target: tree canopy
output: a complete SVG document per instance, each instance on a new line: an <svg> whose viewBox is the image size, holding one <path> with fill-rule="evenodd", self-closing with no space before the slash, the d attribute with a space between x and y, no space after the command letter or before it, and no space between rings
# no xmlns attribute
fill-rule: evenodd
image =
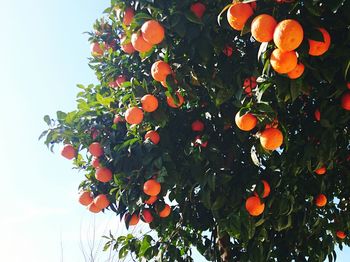
<svg viewBox="0 0 350 262"><path fill-rule="evenodd" d="M96 74L99 85L78 86L77 109L67 114L58 110L56 119L44 116L49 127L42 135L47 146L64 145L61 154L72 161L74 166L86 175L79 187L79 202L93 212L114 212L129 228L141 222L148 223L153 233L137 236L108 236L105 249L112 248L123 258L129 254L138 260L177 261L193 261L192 249L196 248L208 261L320 261L336 259L335 246L350 245L348 235L350 228L350 128L350 72L350 0L309 0L209 1L139 0L129 1L113 0L101 19L96 20L93 31L89 33L92 51L89 64Z"/></svg>

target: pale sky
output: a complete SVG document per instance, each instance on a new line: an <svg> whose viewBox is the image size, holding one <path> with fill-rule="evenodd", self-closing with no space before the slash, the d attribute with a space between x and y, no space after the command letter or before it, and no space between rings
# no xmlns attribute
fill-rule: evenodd
<svg viewBox="0 0 350 262"><path fill-rule="evenodd" d="M1 201L0 216L0 261L7 262L85 262L80 246L82 238L84 248L88 249L89 241L93 238L89 226L95 220L97 233L95 246L99 252L98 257L104 257L101 245L98 249L101 234L111 229L116 234L126 231L112 213L92 215L77 203L76 193L79 183L83 178L84 174L71 169L71 162L64 159L57 153L51 154L37 137L46 127L42 117L46 114L54 115L57 110L68 111L75 109L76 84L97 83L94 75L88 66L89 46L86 35L81 34L91 29L93 23L109 4L109 0L63 0L59 1L47 0L0 0L0 48L1 52L0 67L0 110L1 114L0 135L0 167L0 197ZM339 261L350 261L349 248L347 251L339 255ZM200 262L204 260L194 259Z"/></svg>

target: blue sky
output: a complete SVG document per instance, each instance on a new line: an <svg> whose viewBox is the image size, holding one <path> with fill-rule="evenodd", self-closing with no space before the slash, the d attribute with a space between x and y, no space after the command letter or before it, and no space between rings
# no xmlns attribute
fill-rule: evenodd
<svg viewBox="0 0 350 262"><path fill-rule="evenodd" d="M99 236L110 229L115 233L124 233L125 229L112 214L91 215L77 203L76 196L78 185L84 175L71 169L71 163L57 154L51 154L37 137L46 127L42 119L45 114L53 115L57 110L68 111L75 109L76 84L97 83L94 75L87 65L90 47L86 36L81 33L89 30L95 20L109 4L109 0L66 0L56 1L50 0L12 1L0 0L0 15L1 33L0 48L1 52L0 67L0 87L1 97L0 110L1 114L0 141L1 148L0 153L0 197L1 201L0 216L0 261L13 262L53 262L57 261L72 262L85 261L80 248L82 239L86 251L93 238L93 233L89 228L96 221L96 237L95 250L99 250ZM348 261L350 257L349 248L347 251L339 255L339 261ZM107 256L99 253L100 258Z"/></svg>

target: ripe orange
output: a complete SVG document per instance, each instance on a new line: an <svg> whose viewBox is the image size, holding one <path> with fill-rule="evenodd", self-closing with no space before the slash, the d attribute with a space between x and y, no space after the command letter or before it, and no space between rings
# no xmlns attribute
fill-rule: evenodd
<svg viewBox="0 0 350 262"><path fill-rule="evenodd" d="M142 212L142 217L144 222L147 223L151 223L153 220L154 219L150 210L151 209L144 209Z"/></svg>
<svg viewBox="0 0 350 262"><path fill-rule="evenodd" d="M160 137L158 133L158 132L152 130L150 131L149 131L146 133L144 138L146 139L144 140L150 139L151 142L156 145L157 144L160 142Z"/></svg>
<svg viewBox="0 0 350 262"><path fill-rule="evenodd" d="M272 53L270 59L270 63L273 69L278 73L283 74L291 72L297 65L298 61L297 56L295 51L284 52L279 49L275 49Z"/></svg>
<svg viewBox="0 0 350 262"><path fill-rule="evenodd" d="M129 222L129 226L134 226L138 224L139 220L139 215L135 214L134 213L131 217L130 221ZM130 216L129 212L128 214L125 215L125 218Z"/></svg>
<svg viewBox="0 0 350 262"><path fill-rule="evenodd" d="M258 216L262 214L264 210L265 206L265 204L261 201L259 197L253 196L251 196L246 200L245 207L248 212L251 216Z"/></svg>
<svg viewBox="0 0 350 262"><path fill-rule="evenodd" d="M87 206L89 207L87 207L90 212L94 213L98 213L102 210L101 209L97 207L94 203L94 202L91 203Z"/></svg>
<svg viewBox="0 0 350 262"><path fill-rule="evenodd" d="M102 44L100 45L99 43L95 42L96 43L92 43L91 46L91 50L92 56L97 57L101 57L104 53L104 48L100 47L104 45Z"/></svg>
<svg viewBox="0 0 350 262"><path fill-rule="evenodd" d="M269 196L270 192L271 191L270 186L267 181L263 180L260 181L263 183L264 189L262 198L265 198ZM254 194L257 197L259 197L257 193L255 191Z"/></svg>
<svg viewBox="0 0 350 262"><path fill-rule="evenodd" d="M125 36L121 38L121 47L122 51L123 51L128 54L131 54L135 52L135 50L131 42L126 42L126 38Z"/></svg>
<svg viewBox="0 0 350 262"><path fill-rule="evenodd" d="M193 122L191 126L192 130L192 131L197 132L201 132L203 131L205 127L203 122L199 120L197 120Z"/></svg>
<svg viewBox="0 0 350 262"><path fill-rule="evenodd" d="M149 20L142 25L141 29L142 35L144 40L153 45L154 45L158 44L162 42L165 36L165 32L164 28L158 21L154 20Z"/></svg>
<svg viewBox="0 0 350 262"><path fill-rule="evenodd" d="M139 124L143 121L144 114L142 110L140 108L136 107L132 107L128 109L127 110L125 114L125 119L127 123L132 124L138 125Z"/></svg>
<svg viewBox="0 0 350 262"><path fill-rule="evenodd" d="M66 158L70 160L74 158L76 156L76 152L74 148L71 144L67 144L65 145L64 145L61 151L61 155Z"/></svg>
<svg viewBox="0 0 350 262"><path fill-rule="evenodd" d="M182 106L184 102L184 97L178 92L176 92L178 98L178 102L177 105L172 97L167 97L167 103L170 107L174 108L178 108Z"/></svg>
<svg viewBox="0 0 350 262"><path fill-rule="evenodd" d="M291 71L288 73L288 77L291 79L296 79L302 76L303 72L304 74L305 67L300 61L295 68Z"/></svg>
<svg viewBox="0 0 350 262"><path fill-rule="evenodd" d="M320 121L321 117L321 114L319 109L316 109L314 113L314 116L317 121Z"/></svg>
<svg viewBox="0 0 350 262"><path fill-rule="evenodd" d="M131 23L134 17L134 10L132 8L128 7L128 9L127 7L124 13L123 19L123 23L125 26L129 26Z"/></svg>
<svg viewBox="0 0 350 262"><path fill-rule="evenodd" d="M91 154L92 155L96 157L99 157L103 155L104 151L102 147L99 142L96 142L92 143L89 147L89 151Z"/></svg>
<svg viewBox="0 0 350 262"><path fill-rule="evenodd" d="M121 123L119 122L124 122L124 119L118 114L116 114L113 120L113 123L116 124Z"/></svg>
<svg viewBox="0 0 350 262"><path fill-rule="evenodd" d="M154 179L149 179L151 180L146 181L143 186L143 192L147 195L152 196L156 196L160 193L161 189L161 184Z"/></svg>
<svg viewBox="0 0 350 262"><path fill-rule="evenodd" d="M223 53L228 57L232 56L233 52L233 47L228 44L226 44L223 50Z"/></svg>
<svg viewBox="0 0 350 262"><path fill-rule="evenodd" d="M345 92L342 96L341 101L341 107L346 110L350 110L350 91Z"/></svg>
<svg viewBox="0 0 350 262"><path fill-rule="evenodd" d="M318 207L324 207L327 203L327 199L325 195L324 194L320 194L316 196L315 199L315 205Z"/></svg>
<svg viewBox="0 0 350 262"><path fill-rule="evenodd" d="M99 158L95 157L93 157L91 164L95 169L100 168L100 163Z"/></svg>
<svg viewBox="0 0 350 262"><path fill-rule="evenodd" d="M324 175L325 174L327 170L325 166L323 166L315 170L315 173L318 175Z"/></svg>
<svg viewBox="0 0 350 262"><path fill-rule="evenodd" d="M97 205L95 206L101 209L101 210L107 208L110 204L110 202L105 194L102 194L98 195L98 196L93 199L95 200L93 200L95 205Z"/></svg>
<svg viewBox="0 0 350 262"><path fill-rule="evenodd" d="M246 22L253 13L253 10L249 4L245 3L238 3L238 2L232 4L227 13L227 18L228 22L233 29L238 30L242 30Z"/></svg>
<svg viewBox="0 0 350 262"><path fill-rule="evenodd" d="M158 99L153 95L147 94L141 98L141 102L143 110L146 112L154 112L158 107Z"/></svg>
<svg viewBox="0 0 350 262"><path fill-rule="evenodd" d="M346 236L345 232L341 231L337 231L336 234L336 236L340 239L345 239L346 237Z"/></svg>
<svg viewBox="0 0 350 262"><path fill-rule="evenodd" d="M259 42L268 42L272 40L273 38L274 32L277 25L277 21L270 15L266 14L262 14L254 18L251 25L251 32L253 37Z"/></svg>
<svg viewBox="0 0 350 262"><path fill-rule="evenodd" d="M121 87L124 82L126 82L126 77L122 75L120 75L116 78L115 82L118 87Z"/></svg>
<svg viewBox="0 0 350 262"><path fill-rule="evenodd" d="M263 148L267 150L275 150L281 146L283 142L283 135L281 131L279 129L275 128L268 128L261 132L260 138L260 142Z"/></svg>
<svg viewBox="0 0 350 262"><path fill-rule="evenodd" d="M139 52L149 52L153 47L153 45L145 41L141 34L137 33L133 33L131 37L131 41L133 48Z"/></svg>
<svg viewBox="0 0 350 262"><path fill-rule="evenodd" d="M191 12L195 14L194 15L198 18L201 19L205 12L206 8L206 7L203 3L197 2L198 3L193 3L190 8Z"/></svg>
<svg viewBox="0 0 350 262"><path fill-rule="evenodd" d="M278 125L279 123L277 118L275 118L271 123L267 124L266 123L265 129L270 128L278 128Z"/></svg>
<svg viewBox="0 0 350 262"><path fill-rule="evenodd" d="M85 206L87 206L93 202L93 199L91 195L91 192L87 191L82 191L79 195L78 202L79 200L79 203Z"/></svg>
<svg viewBox="0 0 350 262"><path fill-rule="evenodd" d="M158 213L159 217L164 218L168 217L170 215L171 211L171 209L169 205L167 204L165 204L164 209L159 212Z"/></svg>
<svg viewBox="0 0 350 262"><path fill-rule="evenodd" d="M276 26L274 33L273 38L275 44L280 50L285 52L294 50L299 47L303 40L304 34L304 33L303 29L301 25L298 21L291 19L287 19L282 21Z"/></svg>
<svg viewBox="0 0 350 262"><path fill-rule="evenodd" d="M325 41L317 41L309 39L308 41L309 43L309 54L313 56L320 56L327 52L330 46L331 42L331 38L328 32L323 28L318 28L318 30L322 33L324 40Z"/></svg>
<svg viewBox="0 0 350 262"><path fill-rule="evenodd" d="M170 74L172 73L172 71L170 67L166 62L159 60L154 63L151 68L151 74L154 79L159 82L163 82L166 81L166 77Z"/></svg>
<svg viewBox="0 0 350 262"><path fill-rule="evenodd" d="M95 177L98 181L106 183L112 180L112 171L109 169L105 167L101 167L97 169L96 168Z"/></svg>
<svg viewBox="0 0 350 262"><path fill-rule="evenodd" d="M146 200L144 202L145 204L152 205L158 200L158 197L156 196L151 196Z"/></svg>
<svg viewBox="0 0 350 262"><path fill-rule="evenodd" d="M253 114L249 113L243 114L245 115L240 116L240 112L237 112L236 116L235 117L235 122L237 126L240 130L247 131L249 131L255 128L257 124L257 119Z"/></svg>

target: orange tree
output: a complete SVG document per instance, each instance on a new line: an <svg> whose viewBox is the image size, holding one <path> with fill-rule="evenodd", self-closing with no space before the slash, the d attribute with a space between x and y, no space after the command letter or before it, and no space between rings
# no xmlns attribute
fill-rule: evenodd
<svg viewBox="0 0 350 262"><path fill-rule="evenodd" d="M350 215L349 129L350 91L349 77L350 57L350 1L344 0L284 1L280 0L238 1L184 1L136 0L130 1L112 0L102 19L97 20L91 33L92 56L89 63L99 81L100 85L78 86L77 110L67 113L58 111L56 120L44 116L50 128L42 134L48 146L64 144L61 154L68 159L74 159L73 165L84 172L85 177L80 186L79 202L95 214L105 209L115 213L130 227L142 222L148 223L153 232L139 237L131 235L116 237L111 234L107 239L106 248L112 248L123 258L129 254L141 260L192 261L191 252L193 246L207 259L213 261L319 261L336 259L335 246L349 245Z"/></svg>

